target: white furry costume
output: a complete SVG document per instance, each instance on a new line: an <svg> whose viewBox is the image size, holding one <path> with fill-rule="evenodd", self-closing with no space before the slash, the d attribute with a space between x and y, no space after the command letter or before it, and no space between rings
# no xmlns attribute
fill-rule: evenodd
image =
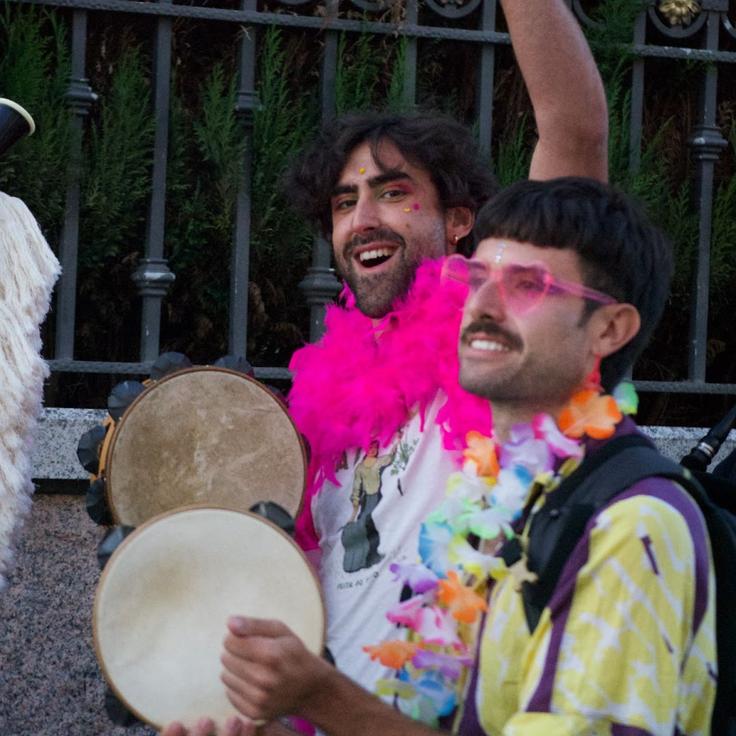
<svg viewBox="0 0 736 736"><path fill-rule="evenodd" d="M48 368L40 355L41 342L39 327L48 310L51 291L60 271L59 263L49 247L35 219L22 201L0 192L0 589L4 587L12 558L13 536L29 509L33 486L31 480L31 449L32 435L41 407L44 380L48 374Z"/></svg>

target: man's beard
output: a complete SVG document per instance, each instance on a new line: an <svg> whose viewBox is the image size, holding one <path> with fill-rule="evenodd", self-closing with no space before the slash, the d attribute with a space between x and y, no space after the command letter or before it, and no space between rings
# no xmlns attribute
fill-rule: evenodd
<svg viewBox="0 0 736 736"><path fill-rule="evenodd" d="M466 391L487 399L506 399L517 396L520 392L521 387L518 382L518 368L512 373L505 372L500 375L498 370L494 371L494 375L490 376L477 372L465 370L461 360L459 382ZM481 333L484 338L498 338L501 343L513 351L520 351L523 347L523 342L518 336L501 327L491 320L485 319L480 319L474 321L462 329L460 340L462 344L468 344L471 335L475 333Z"/></svg>
<svg viewBox="0 0 736 736"><path fill-rule="evenodd" d="M392 308L396 301L407 294L414 280L415 273L420 261L408 261L405 240L388 228L377 231L373 231L369 236L355 236L345 251L345 266L338 265L340 274L349 286L355 297L357 306L362 313L371 318L379 318L385 316ZM356 247L375 241L389 241L397 244L398 248L391 257L393 262L390 271L374 274L368 273L357 275L355 268L355 261L351 255Z"/></svg>
<svg viewBox="0 0 736 736"><path fill-rule="evenodd" d="M507 368L491 368L488 374L478 371L465 370L461 360L459 383L467 391L486 399L497 405L521 406L539 403L540 409L551 403L564 403L580 384L581 378L580 372L559 357L528 354L523 362ZM465 327L461 334L461 340L465 342L466 336L475 332L482 331L484 337L498 338L513 351L520 352L524 346L523 339L489 320L479 320Z"/></svg>

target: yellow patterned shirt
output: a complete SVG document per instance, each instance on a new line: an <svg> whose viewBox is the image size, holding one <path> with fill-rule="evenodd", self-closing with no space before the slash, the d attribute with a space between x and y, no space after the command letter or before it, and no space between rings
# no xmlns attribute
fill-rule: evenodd
<svg viewBox="0 0 736 736"><path fill-rule="evenodd" d="M592 519L564 569L552 597L533 635L528 632L520 593L516 593L511 577L495 585L480 643L476 688L466 709L466 719L491 736L708 736L716 684L715 611L713 567L704 521L697 506L680 487L662 479L650 478L622 493Z"/></svg>

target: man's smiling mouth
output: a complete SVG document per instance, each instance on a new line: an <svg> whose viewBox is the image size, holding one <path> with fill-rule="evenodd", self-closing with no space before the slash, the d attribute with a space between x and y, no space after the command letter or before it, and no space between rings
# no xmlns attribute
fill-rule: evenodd
<svg viewBox="0 0 736 736"><path fill-rule="evenodd" d="M383 247L368 248L356 254L356 258L362 267L369 269L374 268L388 261L399 248L393 247L381 246Z"/></svg>
<svg viewBox="0 0 736 736"><path fill-rule="evenodd" d="M469 341L469 347L472 349L493 352L510 352L510 348L508 346L494 340L482 338L474 338Z"/></svg>
<svg viewBox="0 0 736 736"><path fill-rule="evenodd" d="M486 320L477 320L463 329L461 335L461 343L470 349L490 353L507 353L521 350L523 346L521 339L517 336L495 324Z"/></svg>

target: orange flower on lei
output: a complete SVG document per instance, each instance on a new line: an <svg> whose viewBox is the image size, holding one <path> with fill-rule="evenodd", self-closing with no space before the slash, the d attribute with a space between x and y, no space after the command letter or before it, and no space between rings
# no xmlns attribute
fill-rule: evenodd
<svg viewBox="0 0 736 736"><path fill-rule="evenodd" d="M574 394L568 404L562 411L558 420L559 429L568 437L577 438L587 435L595 439L606 439L613 435L616 425L622 420L622 415L613 397L609 395L602 395L595 389L584 389Z"/></svg>
<svg viewBox="0 0 736 736"><path fill-rule="evenodd" d="M474 464L476 468L477 476L497 478L499 471L499 465L496 450L496 445L492 439L476 431L467 432L466 439L466 448L463 453L464 459Z"/></svg>
<svg viewBox="0 0 736 736"><path fill-rule="evenodd" d="M479 612L487 610L487 604L483 598L461 582L456 571L450 570L447 579L439 580L438 598L439 602L448 607L451 615L458 621L471 624L475 622Z"/></svg>
<svg viewBox="0 0 736 736"><path fill-rule="evenodd" d="M372 661L378 660L384 666L394 669L401 669L415 654L418 646L414 643L398 640L392 640L374 646L368 645L364 646L363 650L368 653Z"/></svg>

